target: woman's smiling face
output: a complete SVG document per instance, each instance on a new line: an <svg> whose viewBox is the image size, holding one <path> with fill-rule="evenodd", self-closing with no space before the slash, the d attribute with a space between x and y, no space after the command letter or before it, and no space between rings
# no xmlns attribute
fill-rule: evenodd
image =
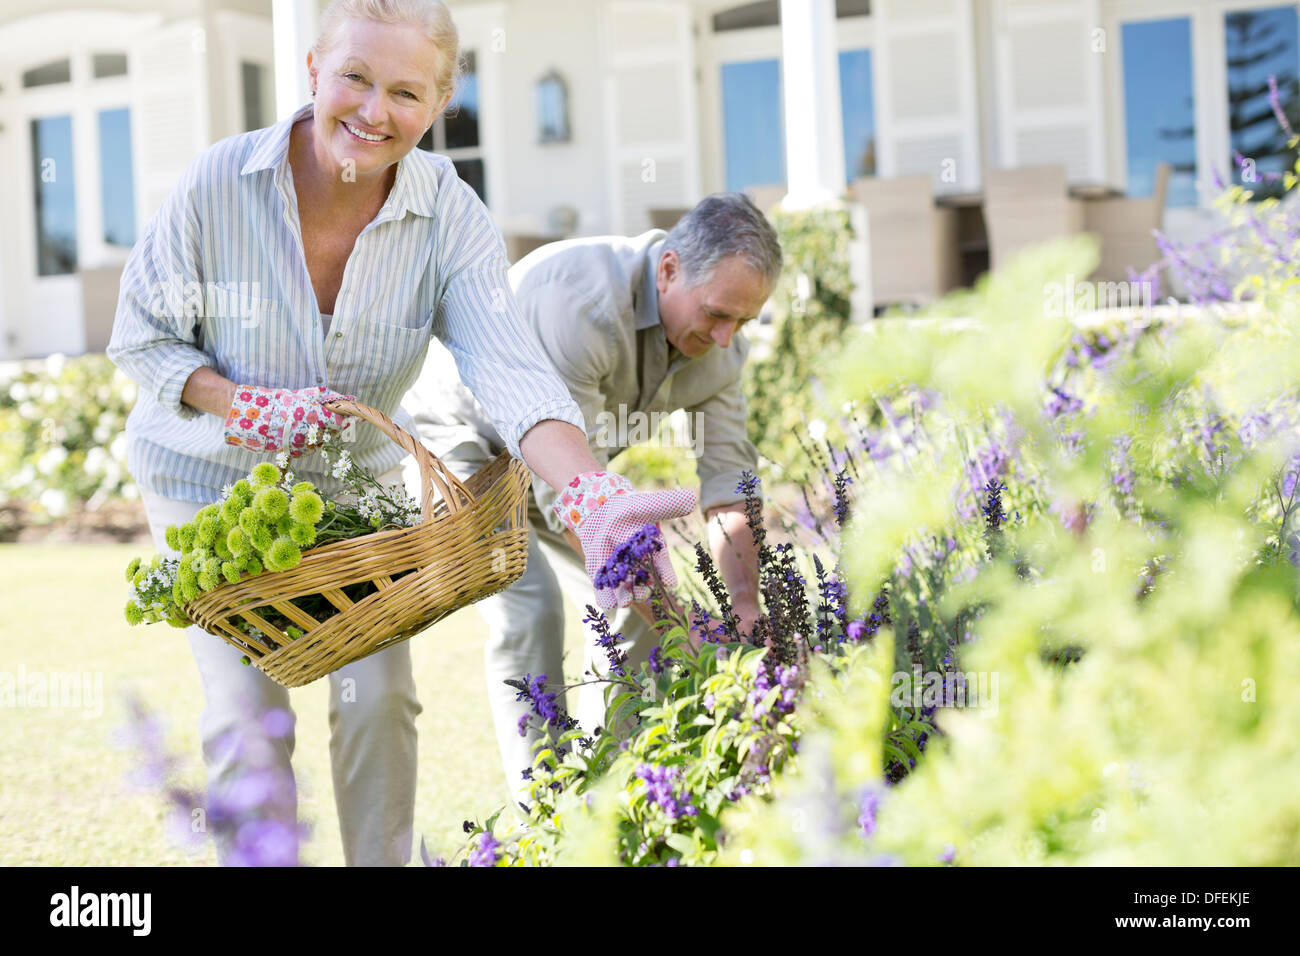
<svg viewBox="0 0 1300 956"><path fill-rule="evenodd" d="M341 23L332 46L316 62L309 53L308 66L311 86L314 90L314 134L317 155L329 158L338 168L352 167L358 176L380 172L412 150L450 99L450 92L440 96L435 83L439 53L434 43L413 26L355 19Z"/></svg>

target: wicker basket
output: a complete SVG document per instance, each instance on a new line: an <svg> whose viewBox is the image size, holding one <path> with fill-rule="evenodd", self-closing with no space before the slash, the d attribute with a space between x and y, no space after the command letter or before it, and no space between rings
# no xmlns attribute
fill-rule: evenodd
<svg viewBox="0 0 1300 956"><path fill-rule="evenodd" d="M243 651L261 670L285 687L301 686L350 663L412 637L455 610L506 588L525 571L528 546L526 511L530 472L523 463L503 453L462 484L431 452L382 413L354 401L334 401L327 406L371 422L417 459L422 485L422 521L414 527L383 531L306 550L299 565L289 571L263 573L207 591L183 607L191 621ZM293 602L315 594L323 595L339 612L319 622ZM305 633L295 640L268 622L259 610L272 607ZM341 589L368 581L379 589L354 603ZM234 626L240 618L271 638L263 643Z"/></svg>

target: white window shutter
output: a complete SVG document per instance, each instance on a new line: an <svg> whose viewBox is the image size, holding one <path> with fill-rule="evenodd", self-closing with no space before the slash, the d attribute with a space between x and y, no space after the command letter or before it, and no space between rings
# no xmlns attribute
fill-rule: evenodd
<svg viewBox="0 0 1300 956"><path fill-rule="evenodd" d="M680 0L609 0L603 9L607 139L612 166L610 197L612 232L635 235L650 228L649 209L691 206L699 197L698 131L694 35L691 3Z"/></svg>
<svg viewBox="0 0 1300 956"><path fill-rule="evenodd" d="M1106 151L1103 100L1103 63L1109 39L1100 26L1099 0L995 0L994 14L1000 165L1005 168L1050 164L1065 165L1070 183L1090 183L1106 181Z"/></svg>
<svg viewBox="0 0 1300 956"><path fill-rule="evenodd" d="M878 176L887 177L927 174L933 176L936 192L976 191L980 184L980 158L974 30L970 0L874 0L872 7L875 35L873 46Z"/></svg>
<svg viewBox="0 0 1300 956"><path fill-rule="evenodd" d="M209 40L197 20L187 20L152 29L132 46L131 59L133 73L132 116L133 157L136 165L137 221L142 224L150 219L191 161L207 146L207 104L206 60Z"/></svg>

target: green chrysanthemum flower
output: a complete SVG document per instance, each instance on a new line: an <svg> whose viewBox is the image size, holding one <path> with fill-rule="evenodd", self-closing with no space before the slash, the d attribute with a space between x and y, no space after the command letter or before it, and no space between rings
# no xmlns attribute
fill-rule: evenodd
<svg viewBox="0 0 1300 956"><path fill-rule="evenodd" d="M210 548L215 541L219 530L219 523L217 519L209 517L203 519L198 525L198 530L195 539L195 544L200 547L206 548Z"/></svg>
<svg viewBox="0 0 1300 956"><path fill-rule="evenodd" d="M292 486L291 492L294 496L306 493L314 492L315 488L314 484L309 481L300 481Z"/></svg>
<svg viewBox="0 0 1300 956"><path fill-rule="evenodd" d="M324 509L323 502L319 495L309 491L294 494L289 505L289 513L295 522L311 525L315 525L322 518Z"/></svg>
<svg viewBox="0 0 1300 956"><path fill-rule="evenodd" d="M183 563L179 565L177 573L177 582L183 585L187 584L192 585L196 583L197 579L197 573L191 564L187 563Z"/></svg>
<svg viewBox="0 0 1300 956"><path fill-rule="evenodd" d="M137 587L141 585L148 574L148 570L145 568L140 568L131 579L131 583Z"/></svg>
<svg viewBox="0 0 1300 956"><path fill-rule="evenodd" d="M209 518L219 518L220 510L218 504L209 504L198 510L192 521L196 525L201 526L202 522Z"/></svg>
<svg viewBox="0 0 1300 956"><path fill-rule="evenodd" d="M187 523L180 526L177 530L177 543L181 546L174 550L184 552L189 551L194 547L197 530L193 524Z"/></svg>
<svg viewBox="0 0 1300 956"><path fill-rule="evenodd" d="M264 527L264 523L254 507L250 506L240 513L238 524L250 538L255 535L256 531L259 527Z"/></svg>
<svg viewBox="0 0 1300 956"><path fill-rule="evenodd" d="M228 560L234 557L227 544L226 539L228 532L218 535L213 547L215 554L220 558L224 560Z"/></svg>
<svg viewBox="0 0 1300 956"><path fill-rule="evenodd" d="M232 490L231 497L240 499L244 507L252 500L255 490L251 483L246 479L241 478L232 485Z"/></svg>
<svg viewBox="0 0 1300 956"><path fill-rule="evenodd" d="M301 548L307 548L312 546L316 540L316 530L312 525L295 522L292 522L289 531L289 537Z"/></svg>
<svg viewBox="0 0 1300 956"><path fill-rule="evenodd" d="M205 571L198 576L198 585L203 591L207 591L215 589L220 584L218 575Z"/></svg>
<svg viewBox="0 0 1300 956"><path fill-rule="evenodd" d="M184 604L197 599L201 592L198 583L194 583L182 582L180 586L182 595L182 599L179 603Z"/></svg>
<svg viewBox="0 0 1300 956"><path fill-rule="evenodd" d="M233 557L240 557L248 553L251 548L249 536L242 527L234 527L227 533L226 546Z"/></svg>
<svg viewBox="0 0 1300 956"><path fill-rule="evenodd" d="M244 558L244 569L246 573L256 576L264 572L264 566L258 557L250 554Z"/></svg>
<svg viewBox="0 0 1300 956"><path fill-rule="evenodd" d="M244 503L241 498L232 492L231 496L225 499L220 506L220 512L221 520L228 525L233 525L238 521L238 517L244 506Z"/></svg>
<svg viewBox="0 0 1300 956"><path fill-rule="evenodd" d="M136 626L142 623L144 616L144 610L133 600L129 600L125 607L125 618L130 626Z"/></svg>
<svg viewBox="0 0 1300 956"><path fill-rule="evenodd" d="M184 628L189 626L190 622L185 618L178 614L177 614L167 616L167 623L171 626L177 628Z"/></svg>
<svg viewBox="0 0 1300 956"><path fill-rule="evenodd" d="M263 554L267 552L271 547L275 538L270 529L264 525L260 525L250 539L251 543L256 551Z"/></svg>
<svg viewBox="0 0 1300 956"><path fill-rule="evenodd" d="M126 568L125 579L129 582L133 581L140 567L141 559L137 557L131 560Z"/></svg>
<svg viewBox="0 0 1300 956"><path fill-rule="evenodd" d="M238 566L232 561L227 560L222 563L221 568L222 575L229 583L237 583L241 575Z"/></svg>
<svg viewBox="0 0 1300 956"><path fill-rule="evenodd" d="M286 628L285 634L292 640L295 640L303 636L304 632L300 629L294 626L290 626Z"/></svg>
<svg viewBox="0 0 1300 956"><path fill-rule="evenodd" d="M173 525L166 528L164 534L165 542L171 550L178 551L182 550L178 527Z"/></svg>
<svg viewBox="0 0 1300 956"><path fill-rule="evenodd" d="M212 556L212 552L206 547L196 547L186 556L196 571L200 571L204 563Z"/></svg>
<svg viewBox="0 0 1300 956"><path fill-rule="evenodd" d="M277 521L287 513L289 501L287 494L281 489L277 487L267 487L260 490L255 497L254 506L261 517L268 522Z"/></svg>
<svg viewBox="0 0 1300 956"><path fill-rule="evenodd" d="M288 537L279 537L273 543L267 554L267 566L279 570L288 570L297 566L301 559L301 552L297 545Z"/></svg>
<svg viewBox="0 0 1300 956"><path fill-rule="evenodd" d="M275 485L280 481L281 473L275 465L269 462L263 462L253 467L250 477L253 485L267 487Z"/></svg>
<svg viewBox="0 0 1300 956"><path fill-rule="evenodd" d="M276 521L275 533L279 536L284 537L289 535L293 520L287 513Z"/></svg>

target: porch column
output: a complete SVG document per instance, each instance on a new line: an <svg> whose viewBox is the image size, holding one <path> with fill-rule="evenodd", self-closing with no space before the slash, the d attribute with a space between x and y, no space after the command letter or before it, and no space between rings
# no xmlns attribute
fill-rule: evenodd
<svg viewBox="0 0 1300 956"><path fill-rule="evenodd" d="M275 90L277 120L287 119L310 97L306 63L307 52L316 39L318 12L315 0L272 0Z"/></svg>
<svg viewBox="0 0 1300 956"><path fill-rule="evenodd" d="M788 194L783 204L788 209L806 208L838 198L844 193L846 178L834 0L781 0L782 58L784 113Z"/></svg>

